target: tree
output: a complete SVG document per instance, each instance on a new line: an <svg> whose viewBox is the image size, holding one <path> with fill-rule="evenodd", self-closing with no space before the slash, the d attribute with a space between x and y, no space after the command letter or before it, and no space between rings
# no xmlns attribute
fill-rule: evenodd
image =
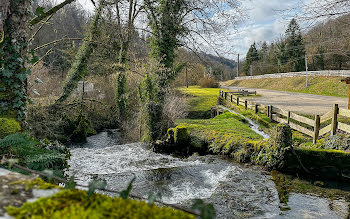
<svg viewBox="0 0 350 219"><path fill-rule="evenodd" d="M137 4L140 3L136 0L118 0L113 4L116 9L116 18L120 50L119 51L118 64L119 66L117 79L116 84L116 90L115 95L116 105L118 106L119 114L121 121L127 117L127 98L126 75L127 65L129 60L128 55L130 44L135 31L134 26L135 21L140 12L143 10L143 4Z"/></svg>
<svg viewBox="0 0 350 219"><path fill-rule="evenodd" d="M28 58L27 49L27 44L29 28L30 14L29 8L32 1L29 0L24 0L12 1L6 0L4 1L0 1L1 5L0 6L0 30L2 37L0 44L0 111L0 115L9 117L23 119L26 106L26 79L29 72L26 67Z"/></svg>
<svg viewBox="0 0 350 219"><path fill-rule="evenodd" d="M288 61L292 63L293 69L291 70L296 71L296 72L305 70L305 63L304 58L306 53L305 52L305 47L299 25L297 23L295 19L293 18L290 22L286 31L286 43L285 50L288 60Z"/></svg>
<svg viewBox="0 0 350 219"><path fill-rule="evenodd" d="M350 10L350 1L348 0L329 0L323 1L317 0L314 0L310 1L306 1L306 3L302 3L297 6L296 8L292 8L285 13L289 14L288 13L297 11L296 15L299 19L307 22L311 25L323 20L337 17L348 14ZM295 16L295 14L292 15ZM293 9L298 9L296 10Z"/></svg>
<svg viewBox="0 0 350 219"><path fill-rule="evenodd" d="M27 64L31 61L27 50L28 46L28 37L30 25L34 25L53 14L66 5L74 1L72 0L67 0L61 3L45 12L42 8L38 7L35 12L36 16L34 19L30 20L31 14L30 7L33 1L27 0L18 0L14 1L6 0L2 0L0 3L0 32L2 36L0 39L0 115L21 120L24 118L26 112L27 96L27 77L31 71L27 68ZM34 52L32 52L32 56L34 56Z"/></svg>
<svg viewBox="0 0 350 219"><path fill-rule="evenodd" d="M259 60L259 56L258 51L256 47L256 43L254 42L250 47L248 51L246 56L246 60L244 64L244 73L245 71L246 75L249 75L250 67L252 64L254 62Z"/></svg>

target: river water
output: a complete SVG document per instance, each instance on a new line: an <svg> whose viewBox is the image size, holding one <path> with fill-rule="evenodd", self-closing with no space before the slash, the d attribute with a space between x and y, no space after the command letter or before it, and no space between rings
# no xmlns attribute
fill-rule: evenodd
<svg viewBox="0 0 350 219"><path fill-rule="evenodd" d="M70 175L74 173L78 183L87 185L92 178L107 180L107 188L120 191L125 189L130 181L136 176L136 180L133 185L132 194L140 196L147 197L149 192L161 193L163 202L189 207L193 199L199 198L214 205L218 218L343 218L347 217L349 208L347 202L341 197L331 199L312 193L304 194L296 192L291 192L287 203L281 204L276 186L270 174L257 167L249 167L238 164L214 155L200 156L195 155L185 159L178 158L168 155L158 154L147 149L147 145L141 143L121 144L119 133L115 130L109 130L90 137L86 143L71 146L71 158L69 162L70 169L66 172Z"/></svg>

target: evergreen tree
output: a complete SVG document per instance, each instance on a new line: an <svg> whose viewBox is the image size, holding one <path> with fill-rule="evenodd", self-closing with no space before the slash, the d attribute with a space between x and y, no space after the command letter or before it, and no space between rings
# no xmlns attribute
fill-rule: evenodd
<svg viewBox="0 0 350 219"><path fill-rule="evenodd" d="M304 71L305 69L305 63L304 58L306 53L305 52L305 47L299 25L297 23L295 19L293 18L290 22L286 31L286 43L285 50L288 60L292 65L293 67L292 71Z"/></svg>
<svg viewBox="0 0 350 219"><path fill-rule="evenodd" d="M259 56L260 54L260 59L262 59L266 58L267 54L268 56L268 51L269 49L267 44L265 40L262 44L261 50Z"/></svg>
<svg viewBox="0 0 350 219"><path fill-rule="evenodd" d="M244 65L244 69L243 67L245 73L247 74L245 75L249 75L249 70L251 65L254 61L258 61L259 60L259 56L258 51L256 47L256 43L254 42L250 47L248 51L246 56L246 60Z"/></svg>

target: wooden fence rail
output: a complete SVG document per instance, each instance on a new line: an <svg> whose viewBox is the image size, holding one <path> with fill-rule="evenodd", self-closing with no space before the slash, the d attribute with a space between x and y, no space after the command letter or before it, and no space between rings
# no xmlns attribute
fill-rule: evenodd
<svg viewBox="0 0 350 219"><path fill-rule="evenodd" d="M299 115L293 112L284 110L274 106L270 105L267 106L262 104L258 104L244 98L235 96L232 92L225 92L220 89L220 96L226 100L237 105L245 106L245 109L250 109L255 111L255 113L263 113L267 115L271 120L280 123L285 123L289 124L291 128L313 138L313 142L316 143L319 138L320 137L328 133L331 133L331 135L336 135L337 130L341 130L345 132L350 134L350 125L343 123L339 121L339 116L350 118L350 110L339 108L338 104L335 104L333 110L328 112L323 115L315 115L314 119L311 119L304 116Z"/></svg>

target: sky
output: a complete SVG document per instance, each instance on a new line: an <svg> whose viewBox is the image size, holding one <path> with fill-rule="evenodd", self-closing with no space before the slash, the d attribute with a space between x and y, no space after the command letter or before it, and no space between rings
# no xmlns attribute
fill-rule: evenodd
<svg viewBox="0 0 350 219"><path fill-rule="evenodd" d="M255 42L268 41L266 42L270 43L279 38L284 34L289 22L291 18L283 16L283 11L288 9L293 8L301 1L298 0L247 0L243 2L243 7L248 9L248 18L244 21L238 27L238 33L232 36L232 41L230 42L235 49L237 54L238 53L243 57L245 56L251 44Z"/></svg>
<svg viewBox="0 0 350 219"><path fill-rule="evenodd" d="M247 18L242 23L238 25L236 33L228 37L230 39L225 43L225 47L235 50L232 54L221 54L227 58L236 59L239 53L242 59L245 56L251 44L257 42L266 41L270 43L282 36L284 33L291 18L286 18L281 15L281 11L295 7L300 0L242 0L242 8L244 8L247 14ZM94 8L90 0L78 0L81 5L87 10L92 11Z"/></svg>

